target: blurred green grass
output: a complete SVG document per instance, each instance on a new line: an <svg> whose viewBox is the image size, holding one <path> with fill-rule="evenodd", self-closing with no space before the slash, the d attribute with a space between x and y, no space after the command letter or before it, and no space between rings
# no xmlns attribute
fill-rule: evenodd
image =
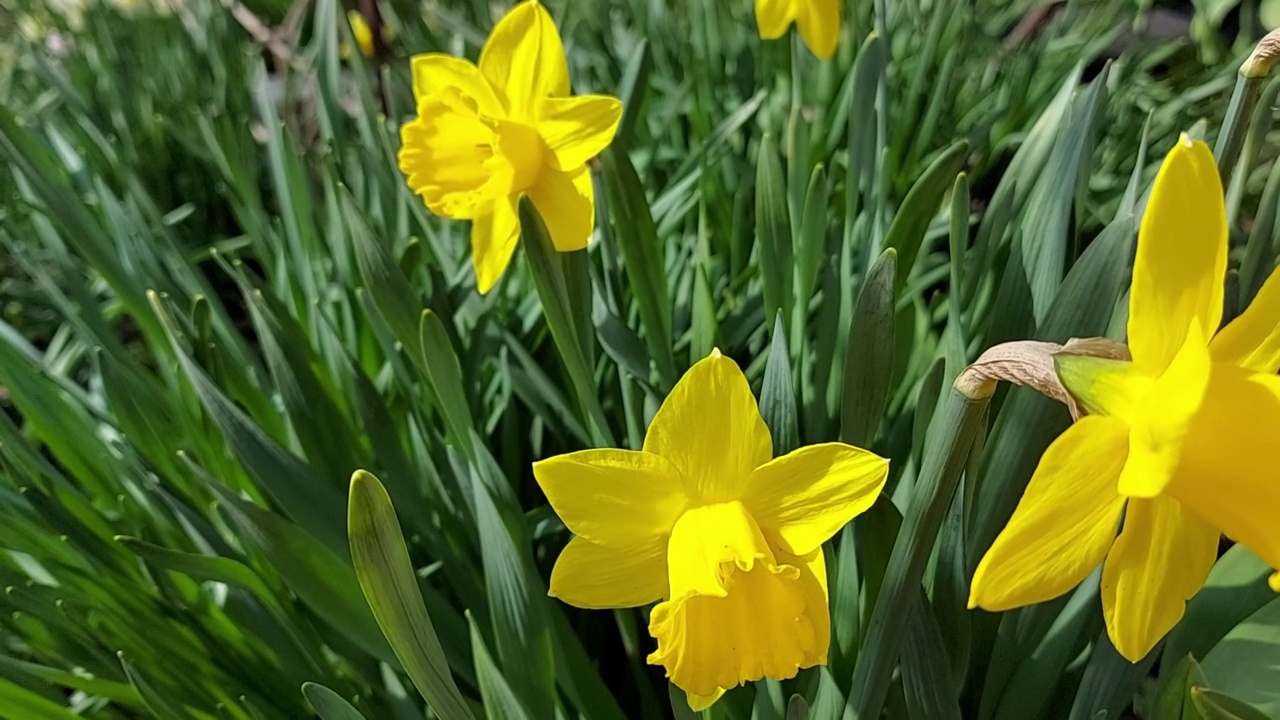
<svg viewBox="0 0 1280 720"><path fill-rule="evenodd" d="M576 91L617 94L627 106L618 140L598 162L598 242L559 265L563 306L538 301L535 242L490 295L475 294L464 226L429 216L396 170L397 125L413 112L407 58L429 50L474 56L501 8L486 3L380 2L395 37L381 63L338 53L350 36L339 4L190 0L165 13L88 3L78 24L35 1L5 0L0 24L28 28L0 44L0 290L0 585L0 717L121 718L345 718L320 687L336 692L367 718L422 718L421 703L360 590L347 542L347 481L357 468L377 475L395 506L420 592L464 702L487 717L657 717L688 712L644 658L650 648L643 611L581 612L545 598L545 577L568 536L530 478L532 460L601 443L638 448L647 420L681 371L716 346L743 365L774 431L800 444L843 438L893 458L890 495L828 548L835 630L829 667L730 693L711 717L781 718L788 695L801 694L813 719L840 716L901 516L913 499L935 403L960 368L993 342L1120 334L1136 216L1158 159L1183 128L1215 135L1252 33L1121 39L1144 11L1136 3L1065 2L1024 33L1034 2L851 2L836 59L820 64L795 41L760 42L749 2L602 0L546 3L562 29ZM941 646L914 643L889 694L890 717L1116 717L1175 669L1173 661L1115 670L1089 583L1074 597L1000 616L965 613L966 575L1010 513L1043 448L1069 420L1061 408L1021 388L998 395L925 579ZM1275 264L1274 147L1268 134L1275 86L1268 84L1233 192L1233 257ZM1203 657L1218 639L1190 629L1170 641ZM1269 599L1236 593L1227 601L1242 620ZM270 29L294 21L271 51L245 27ZM578 355L557 347L556 327L574 332ZM1246 272L1237 294L1243 302L1257 289Z"/></svg>

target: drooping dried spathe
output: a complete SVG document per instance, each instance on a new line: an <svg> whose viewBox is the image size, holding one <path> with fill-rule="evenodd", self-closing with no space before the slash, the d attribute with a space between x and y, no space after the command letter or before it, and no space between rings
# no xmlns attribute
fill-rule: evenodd
<svg viewBox="0 0 1280 720"><path fill-rule="evenodd" d="M867 451L840 443L815 444L774 459L771 439L746 380L736 363L717 352L695 364L679 381L652 420L641 451L588 450L550 458L534 465L534 474L556 512L575 535L556 562L549 592L570 604L588 608L636 607L657 601L648 628L659 645L648 661L663 666L672 682L686 692L695 710L711 705L729 688L766 677L784 679L826 660L831 631L822 544L851 519L871 506L886 481L888 461Z"/></svg>

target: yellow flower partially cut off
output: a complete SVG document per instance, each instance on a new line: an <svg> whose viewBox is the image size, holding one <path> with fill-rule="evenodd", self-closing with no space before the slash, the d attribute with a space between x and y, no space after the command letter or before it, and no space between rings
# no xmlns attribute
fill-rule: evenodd
<svg viewBox="0 0 1280 720"><path fill-rule="evenodd" d="M771 439L743 373L733 361L716 352L694 365L677 384L651 421L641 451L598 449L558 456L534 464L534 474L553 508L575 535L558 559L551 577L550 594L572 605L587 608L635 607L661 601L652 611L649 630L658 643L648 662L663 666L672 683L684 690L696 711L712 705L728 688L766 677L784 679L826 660L830 637L827 585L822 543L874 502L886 480L888 461L872 453L840 442L808 446L774 460Z"/></svg>
<svg viewBox="0 0 1280 720"><path fill-rule="evenodd" d="M1142 219L1130 291L1128 342L1133 362L1069 355L1057 356L1058 376L1088 414L1057 438L1044 454L1012 518L978 566L971 586L970 607L1003 610L1048 600L1069 591L1102 562L1102 600L1109 637L1121 655L1136 663L1182 619L1186 601L1199 591L1216 559L1220 531L1253 550L1273 567L1280 567L1280 436L1280 274L1273 274L1252 304L1221 332L1228 235L1221 182L1209 147L1184 135L1164 160ZM1280 591L1280 574L1271 577L1272 587Z"/></svg>
<svg viewBox="0 0 1280 720"><path fill-rule="evenodd" d="M375 51L373 33L362 13L356 10L349 10L347 16L353 38L362 55L366 57L373 57ZM344 59L349 58L350 50L344 42L339 48L340 56ZM384 41L391 40L394 34L384 27L383 36Z"/></svg>
<svg viewBox="0 0 1280 720"><path fill-rule="evenodd" d="M759 34L762 39L770 40L782 37L791 25L795 24L805 44L815 56L824 59L830 58L836 50L841 25L840 0L756 0L755 9Z"/></svg>
<svg viewBox="0 0 1280 720"><path fill-rule="evenodd" d="M519 236L517 201L523 195L530 197L546 224L554 247L562 253L586 248L594 228L594 197L588 161L607 147L615 135L622 111L619 99L598 95L571 97L566 55L551 16L534 0L516 5L494 28L481 53L478 65L442 53L414 56L412 68L417 117L402 127L399 164L410 185L435 215L471 221L472 257L480 293L488 293L508 266Z"/></svg>

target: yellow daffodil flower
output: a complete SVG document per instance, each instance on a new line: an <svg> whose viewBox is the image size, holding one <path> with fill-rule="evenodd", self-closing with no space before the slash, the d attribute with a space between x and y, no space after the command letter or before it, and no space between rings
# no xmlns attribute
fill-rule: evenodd
<svg viewBox="0 0 1280 720"><path fill-rule="evenodd" d="M534 0L515 6L494 28L476 64L444 54L421 54L412 60L413 85L418 117L403 126L399 164L410 185L433 213L450 218L472 220L471 244L478 289L482 294L491 289L508 265L520 234L516 202L527 193L546 223L554 247L562 253L586 248L594 228L594 196L588 161L608 146L617 130L623 107L617 98L595 95L571 97L566 56L550 14Z"/></svg>
<svg viewBox="0 0 1280 720"><path fill-rule="evenodd" d="M353 37L361 54L368 58L372 58L375 53L372 31L362 13L356 10L349 10L347 16ZM384 44L395 40L396 34L390 26L383 24L381 34ZM342 59L348 59L350 55L350 47L344 42L339 45L339 54Z"/></svg>
<svg viewBox="0 0 1280 720"><path fill-rule="evenodd" d="M658 643L648 662L664 666L669 679L686 692L694 710L710 706L728 688L766 677L784 679L826 660L831 633L822 543L874 502L886 480L888 460L841 442L807 446L774 460L771 439L743 373L734 362L716 351L693 366L676 385L651 421L641 451L598 449L558 456L534 464L534 474L554 510L575 535L554 565L549 593L572 605L587 608L636 607L662 600L652 611L649 630Z"/></svg>
<svg viewBox="0 0 1280 720"><path fill-rule="evenodd" d="M374 53L373 33L363 15L355 10L349 10L347 15L353 38L361 53L366 57L372 57ZM341 54L345 59L349 54L349 49L344 45L340 48Z"/></svg>
<svg viewBox="0 0 1280 720"><path fill-rule="evenodd" d="M1228 236L1222 188L1213 156L1206 145L1183 136L1163 162L1141 223L1130 294L1128 340L1132 362L1063 354L1056 357L1060 379L1088 414L1070 427L1046 451L1010 521L979 564L972 582L969 605L997 611L1044 601L1067 592L1102 562L1102 597L1106 626L1115 648L1130 661L1139 661L1182 618L1186 601L1199 591L1216 558L1220 531L1249 547L1274 567L1280 567L1280 435L1280 329L1280 276L1272 275L1249 309L1221 331ZM1271 584L1280 591L1280 574Z"/></svg>
<svg viewBox="0 0 1280 720"><path fill-rule="evenodd" d="M782 37L794 22L804 42L814 55L823 59L831 58L836 48L841 24L839 0L756 0L756 16L759 34L762 39L770 40Z"/></svg>

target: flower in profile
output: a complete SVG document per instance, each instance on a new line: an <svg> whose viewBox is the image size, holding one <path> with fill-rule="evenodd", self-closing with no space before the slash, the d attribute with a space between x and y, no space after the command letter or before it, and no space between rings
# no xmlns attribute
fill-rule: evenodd
<svg viewBox="0 0 1280 720"><path fill-rule="evenodd" d="M1227 227L1222 188L1213 156L1206 145L1182 136L1163 162L1141 222L1130 293L1127 341L1132 361L1066 354L1057 355L1058 377L1087 414L1060 435L1045 452L1012 518L979 564L971 585L970 606L999 611L1047 600L1067 592L1102 562L1102 600L1108 633L1118 652L1136 663L1182 618L1187 600L1200 590L1216 558L1220 531L1251 548L1274 567L1280 567L1280 484L1273 478L1280 454L1274 435L1280 416L1280 275L1272 275L1249 308L1220 332L1227 258ZM1279 574L1271 579L1273 588L1280 590Z"/></svg>
<svg viewBox="0 0 1280 720"><path fill-rule="evenodd" d="M616 132L622 109L619 99L598 95L571 97L566 56L552 18L536 0L528 0L515 6L494 28L481 53L478 65L444 54L421 54L412 60L413 87L418 117L403 126L399 164L410 185L433 213L450 218L471 220L472 257L480 293L490 291L509 263L520 233L516 204L522 195L528 195L544 220L555 248L563 253L586 248L594 229L594 196L588 161L608 146Z"/></svg>
<svg viewBox="0 0 1280 720"><path fill-rule="evenodd" d="M636 607L660 601L651 613L649 631L658 643L648 662L663 666L671 682L686 692L694 710L712 705L728 688L766 677L784 679L826 660L830 635L827 586L822 543L874 502L886 480L888 460L842 442L808 446L774 459L771 439L743 374L734 362L716 351L693 366L679 381L651 421L641 452L598 448L554 457L534 464L534 474L554 510L575 535L555 563L549 593L578 608Z"/></svg>
<svg viewBox="0 0 1280 720"><path fill-rule="evenodd" d="M815 56L824 59L830 58L835 52L841 25L839 0L756 0L756 17L760 38L768 40L781 38L794 22L806 45Z"/></svg>

